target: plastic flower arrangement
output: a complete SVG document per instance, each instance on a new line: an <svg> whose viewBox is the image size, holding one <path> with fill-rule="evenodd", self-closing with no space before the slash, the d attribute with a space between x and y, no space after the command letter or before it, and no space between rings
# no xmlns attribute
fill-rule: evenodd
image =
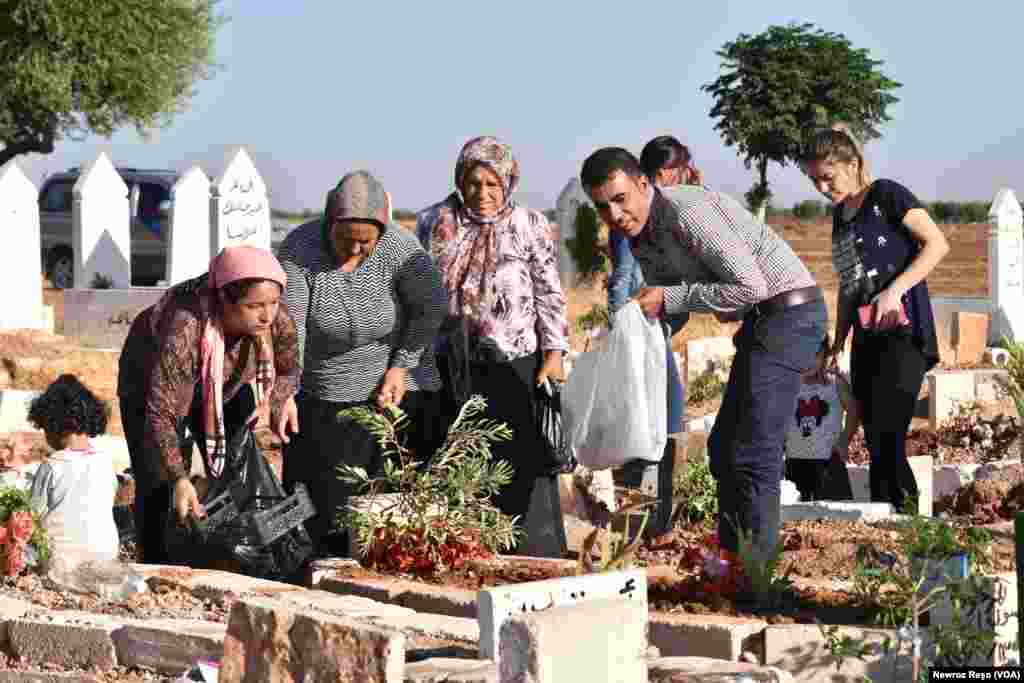
<svg viewBox="0 0 1024 683"><path fill-rule="evenodd" d="M36 567L48 559L49 551L48 541L38 513L32 506L29 491L12 487L0 487L0 569L5 577L17 577L28 568Z"/></svg>

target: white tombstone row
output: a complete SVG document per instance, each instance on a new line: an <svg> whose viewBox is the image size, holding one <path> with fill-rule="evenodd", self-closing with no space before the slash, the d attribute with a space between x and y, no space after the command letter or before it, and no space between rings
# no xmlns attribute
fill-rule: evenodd
<svg viewBox="0 0 1024 683"><path fill-rule="evenodd" d="M211 194L210 178L197 166L193 166L182 175L171 189L171 201L170 226L167 239L167 262L166 281L170 286L201 275L208 269L211 258L211 242L205 238L210 228Z"/></svg>
<svg viewBox="0 0 1024 683"><path fill-rule="evenodd" d="M20 168L14 159L0 167L0 234L5 245L0 254L0 291L7 293L4 304L0 307L0 329L17 329L24 328L39 329L43 327L41 274L42 270L37 189Z"/></svg>
<svg viewBox="0 0 1024 683"><path fill-rule="evenodd" d="M241 147L232 154L224 171L214 184L211 202L212 227L211 236L211 254L218 254L224 247L245 244L256 246L269 250L271 246L271 231L270 212L266 186L248 154Z"/></svg>
<svg viewBox="0 0 1024 683"><path fill-rule="evenodd" d="M75 259L74 282L80 287L90 287L101 279L114 288L128 288L131 284L131 271L130 260L131 248L128 188L107 155L101 152L93 163L86 168L73 186L73 214L72 247Z"/></svg>
<svg viewBox="0 0 1024 683"><path fill-rule="evenodd" d="M559 270L561 282L564 289L575 287L577 283L577 267L565 242L576 237L576 218L579 207L585 204L592 206L592 202L586 194L579 179L573 176L568 182L559 195L556 205L556 212L560 231L559 246Z"/></svg>
<svg viewBox="0 0 1024 683"><path fill-rule="evenodd" d="M990 207L989 214L990 229L988 243L988 270L990 302L991 306L990 338L997 343L1005 337L1012 341L1024 341L1024 217L1021 206L1012 189L1005 188L998 191Z"/></svg>

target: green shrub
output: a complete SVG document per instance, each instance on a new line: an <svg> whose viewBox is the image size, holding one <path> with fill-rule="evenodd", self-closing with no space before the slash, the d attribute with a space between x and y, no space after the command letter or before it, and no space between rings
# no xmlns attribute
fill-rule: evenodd
<svg viewBox="0 0 1024 683"><path fill-rule="evenodd" d="M715 520L718 513L718 500L716 483L712 475L706 457L687 463L683 472L675 477L673 488L674 509L672 519L673 523L685 522L696 523Z"/></svg>
<svg viewBox="0 0 1024 683"><path fill-rule="evenodd" d="M828 209L823 202L815 200L807 200L797 203L793 206L792 213L795 218L802 220L810 221L827 215Z"/></svg>
<svg viewBox="0 0 1024 683"><path fill-rule="evenodd" d="M715 366L689 382L686 388L687 400L687 405L697 405L709 400L715 399L723 395L727 384L720 376L718 366Z"/></svg>
<svg viewBox="0 0 1024 683"><path fill-rule="evenodd" d="M584 283L592 283L596 277L609 271L610 260L599 244L600 223L596 210L588 204L581 204L577 211L575 225L576 237L564 240L575 263L580 281Z"/></svg>

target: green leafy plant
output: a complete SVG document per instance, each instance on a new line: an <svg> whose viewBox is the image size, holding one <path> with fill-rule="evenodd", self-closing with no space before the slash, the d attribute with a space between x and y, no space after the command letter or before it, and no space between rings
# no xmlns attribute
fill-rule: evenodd
<svg viewBox="0 0 1024 683"><path fill-rule="evenodd" d="M624 522L621 531L615 532L609 523L609 529L596 528L585 538L580 551L577 568L577 574L597 573L627 569L633 565L636 552L642 542L649 515L646 509L651 503L643 501L624 507L619 514ZM632 541L629 540L631 529L631 521L637 514L641 519ZM600 544L600 558L595 560L593 556L594 546ZM602 531L606 531L605 540L601 539Z"/></svg>
<svg viewBox="0 0 1024 683"><path fill-rule="evenodd" d="M1019 416L1024 416L1024 343L1013 342L1004 337L999 346L1007 351L1007 360L1004 368L1006 372L1005 376L997 375L996 380L1004 391L1014 402Z"/></svg>
<svg viewBox="0 0 1024 683"><path fill-rule="evenodd" d="M426 463L416 459L398 436L408 424L408 417L399 409L391 406L381 413L365 406L341 410L338 418L348 418L367 429L380 444L384 457L381 473L372 477L364 468L340 464L338 478L366 494L359 505L349 504L337 520L353 534L358 553L364 562L374 567L427 574L439 573L463 566L467 560L490 557L496 552L515 547L522 535L515 522L495 507L491 500L512 478L512 469L506 462L491 460L490 443L512 439L512 431L503 423L478 417L486 408L486 399L475 394L464 404L449 431L444 445Z"/></svg>
<svg viewBox="0 0 1024 683"><path fill-rule="evenodd" d="M720 364L713 364L713 366L689 382L686 389L687 401L688 405L695 405L718 398L724 394L726 387L726 382L720 377Z"/></svg>
<svg viewBox="0 0 1024 683"><path fill-rule="evenodd" d="M888 638L880 645L867 642L863 640L857 640L841 632L840 627L835 625L826 626L820 622L816 622L825 642L825 648L831 657L835 660L836 672L840 674L843 664L848 659L853 658L863 661L868 657L880 651L887 651L890 647L890 642ZM861 676L858 683L871 683L871 679L865 676Z"/></svg>
<svg viewBox="0 0 1024 683"><path fill-rule="evenodd" d="M596 210L588 204L583 203L578 207L575 222L576 236L564 241L576 265L580 282L586 284L592 283L597 277L609 271L610 259L599 243L600 223Z"/></svg>
<svg viewBox="0 0 1024 683"><path fill-rule="evenodd" d="M595 304L587 312L577 317L575 323L575 327L576 331L582 334L589 334L593 331L603 328L610 328L610 316L607 306L600 304Z"/></svg>
<svg viewBox="0 0 1024 683"><path fill-rule="evenodd" d="M5 576L13 577L18 575L26 568L43 564L49 559L50 553L47 535L42 525L40 511L33 507L30 492L16 487L0 487L0 558L2 562L0 569Z"/></svg>
<svg viewBox="0 0 1024 683"><path fill-rule="evenodd" d="M675 477L673 488L674 510L672 516L672 524L683 522L692 523L706 522L714 519L718 512L717 486L706 457L687 463L683 471Z"/></svg>
<svg viewBox="0 0 1024 683"><path fill-rule="evenodd" d="M90 287L94 289L109 289L113 287L113 278L104 274L97 272L94 275L90 284Z"/></svg>
<svg viewBox="0 0 1024 683"><path fill-rule="evenodd" d="M764 556L756 549L752 533L734 523L738 542L737 554L742 565L748 589L757 600L760 607L769 608L777 606L781 601L784 594L792 589L793 584L790 578L793 568L792 563L782 575L778 574L784 548L781 539L771 552Z"/></svg>

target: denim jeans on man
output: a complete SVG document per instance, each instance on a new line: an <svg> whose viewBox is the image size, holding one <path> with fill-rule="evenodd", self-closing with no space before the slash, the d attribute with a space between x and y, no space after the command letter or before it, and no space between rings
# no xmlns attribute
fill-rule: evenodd
<svg viewBox="0 0 1024 683"><path fill-rule="evenodd" d="M717 482L719 505L718 533L722 549L734 552L738 549L737 527L752 534L755 551L760 558L767 558L777 544L780 521L780 483L783 465L782 449L789 423L793 418L802 372L814 366L817 352L826 333L827 313L824 300L817 300L765 315L758 314L756 307L745 315L740 329L734 337L736 351L724 397L708 441L708 449L711 471Z"/></svg>

